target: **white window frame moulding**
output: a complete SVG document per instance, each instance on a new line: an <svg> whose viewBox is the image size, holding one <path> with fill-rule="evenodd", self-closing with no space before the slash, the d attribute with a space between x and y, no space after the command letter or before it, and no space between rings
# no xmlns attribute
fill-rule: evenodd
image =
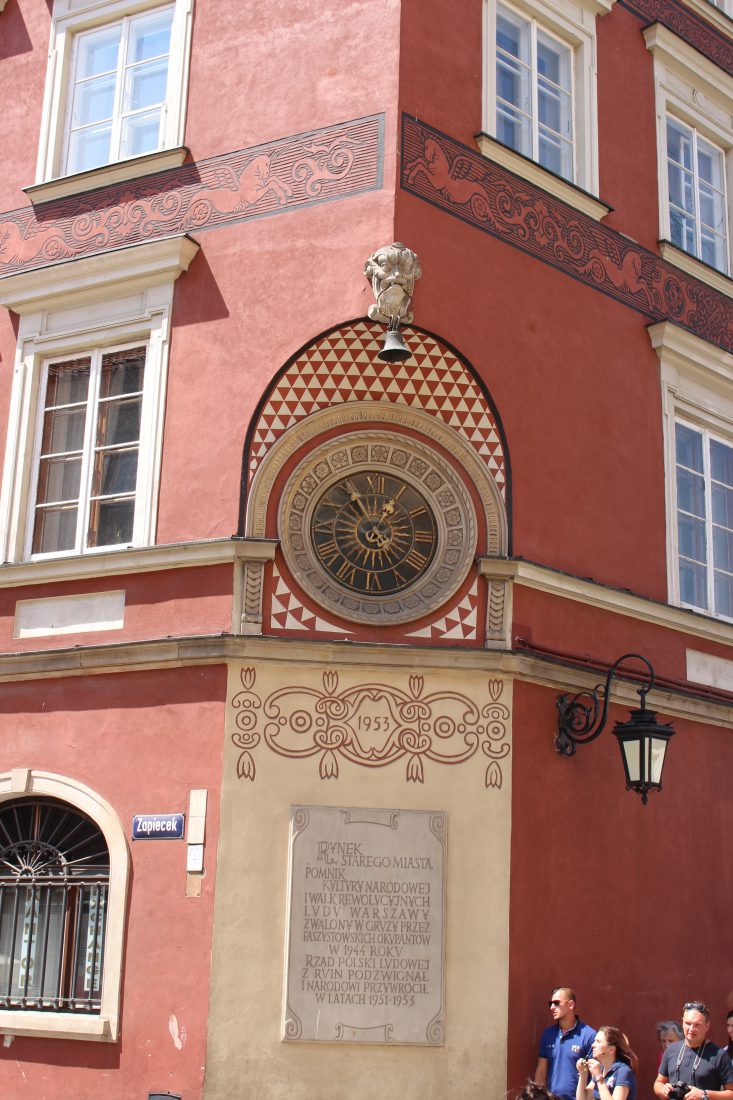
<svg viewBox="0 0 733 1100"><path fill-rule="evenodd" d="M136 527L135 546L152 545L155 533L174 281L188 268L198 249L197 243L184 234L10 276L0 279L0 303L20 315L0 504L0 561L19 562L30 560L29 551L33 486L32 475L40 380L44 361L51 356L81 353L88 349L145 340L147 350L141 435L147 442L147 454L137 502L142 520ZM110 550L89 548L85 554L106 554Z"/></svg>
<svg viewBox="0 0 733 1100"><path fill-rule="evenodd" d="M669 214L669 194L667 172L667 115L671 116L692 127L724 152L727 214L727 241L729 270L733 270L731 235L733 231L733 126L733 78L660 23L654 23L643 31L646 44L653 57L656 97L659 208L660 220L660 251L664 259L725 294L732 297L733 282L727 275L672 244Z"/></svg>
<svg viewBox="0 0 733 1100"><path fill-rule="evenodd" d="M35 186L26 190L32 202L42 202L150 174L182 163L186 154L184 138L194 0L176 0L171 40L166 114L161 148L154 153L117 161L88 172L66 175L62 166L65 128L68 108L67 97L75 35L82 31L101 26L126 16L163 6L160 0L54 0L50 31L49 50L41 122Z"/></svg>
<svg viewBox="0 0 733 1100"><path fill-rule="evenodd" d="M130 860L124 830L114 809L92 789L71 778L43 771L22 767L0 774L0 802L21 797L50 797L71 805L87 815L102 831L108 848L110 861L109 892L100 1014L92 1016L61 1012L0 1010L0 1034L7 1035L116 1042L119 1035L119 1016L123 958L124 934Z"/></svg>
<svg viewBox="0 0 733 1100"><path fill-rule="evenodd" d="M650 340L660 359L664 447L668 590L670 603L685 608L690 605L681 603L678 570L675 427L677 420L711 431L733 447L733 356L669 322L662 322L648 328ZM727 623L728 618L697 608L689 609Z"/></svg>
<svg viewBox="0 0 733 1100"><path fill-rule="evenodd" d="M598 199L598 143L596 17L609 13L615 0L506 0L506 5L538 23L573 49L573 115L575 171L572 183L554 174L535 162L498 142L495 138L496 96L496 22L497 0L483 0L483 132L476 138L480 153L598 220L612 209Z"/></svg>

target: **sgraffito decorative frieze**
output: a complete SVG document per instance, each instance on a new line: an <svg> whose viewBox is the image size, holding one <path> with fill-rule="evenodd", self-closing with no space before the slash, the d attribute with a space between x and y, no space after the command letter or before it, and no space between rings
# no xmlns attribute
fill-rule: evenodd
<svg viewBox="0 0 733 1100"><path fill-rule="evenodd" d="M451 138L403 114L401 188L477 228L533 256L634 309L654 321L670 320L728 351L733 351L733 300L664 262L659 256L575 210Z"/></svg>
<svg viewBox="0 0 733 1100"><path fill-rule="evenodd" d="M339 779L341 761L371 768L385 767L405 761L405 781L424 783L427 762L445 765L461 764L481 753L487 760L483 781L487 788L501 789L503 781L502 762L509 754L509 706L505 700L506 684L502 679L477 680L475 690L444 686L442 679L433 685L424 675L384 676L343 684L339 672L331 669L271 689L258 683L258 670L251 666L240 669L238 690L233 693L229 709L235 729L230 738L239 752L235 768L239 778L254 781L256 774L255 751L262 745L277 754L295 761L315 757L321 780ZM457 677L449 675L445 683L454 683Z"/></svg>
<svg viewBox="0 0 733 1100"><path fill-rule="evenodd" d="M641 19L645 25L655 22L663 24L726 72L733 75L733 42L731 38L703 19L685 5L674 0L617 0L626 8Z"/></svg>
<svg viewBox="0 0 733 1100"><path fill-rule="evenodd" d="M132 183L128 182L0 215L0 276L166 236L202 231L233 223L354 195L381 187L384 119L378 115L181 166Z"/></svg>

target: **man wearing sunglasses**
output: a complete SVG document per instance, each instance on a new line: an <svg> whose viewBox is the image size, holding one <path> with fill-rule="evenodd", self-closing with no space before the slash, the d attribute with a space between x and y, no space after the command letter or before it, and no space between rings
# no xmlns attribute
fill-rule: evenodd
<svg viewBox="0 0 733 1100"><path fill-rule="evenodd" d="M597 1031L580 1020L575 1011L576 1003L574 991L568 987L559 987L553 991L549 1004L554 1024L544 1030L541 1038L539 1056L534 1078L538 1084L548 1087L551 1092L564 1100L575 1100L578 1077L576 1066L577 1059L589 1057Z"/></svg>
<svg viewBox="0 0 733 1100"><path fill-rule="evenodd" d="M654 1091L659 1100L733 1100L733 1066L726 1053L707 1038L710 1027L710 1013L705 1004L699 1001L686 1003L683 1007L682 1029L684 1038L666 1048L659 1067L659 1073L654 1084Z"/></svg>

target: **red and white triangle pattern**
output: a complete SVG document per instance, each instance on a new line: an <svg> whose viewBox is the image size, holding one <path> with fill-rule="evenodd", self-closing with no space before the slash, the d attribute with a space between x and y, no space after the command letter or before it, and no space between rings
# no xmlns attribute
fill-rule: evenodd
<svg viewBox="0 0 733 1100"><path fill-rule="evenodd" d="M475 640L477 635L478 584L475 580L473 586L451 611L435 622L425 627L406 635L408 637L428 639L432 641L439 640Z"/></svg>
<svg viewBox="0 0 733 1100"><path fill-rule="evenodd" d="M487 465L500 491L505 494L506 468L502 445L495 421L477 382L450 350L430 336L406 330L405 337L414 357L406 364L387 364L377 358L383 328L359 322L354 325L334 332L302 353L278 381L258 419L251 446L249 476L250 482L264 457L283 433L296 422L321 409L353 401L382 401L405 404L438 417L465 437Z"/></svg>
<svg viewBox="0 0 733 1100"><path fill-rule="evenodd" d="M333 625L307 609L292 592L281 575L275 563L273 563L273 592L270 602L270 633L302 631L312 633L317 632L341 635L353 634L353 631Z"/></svg>

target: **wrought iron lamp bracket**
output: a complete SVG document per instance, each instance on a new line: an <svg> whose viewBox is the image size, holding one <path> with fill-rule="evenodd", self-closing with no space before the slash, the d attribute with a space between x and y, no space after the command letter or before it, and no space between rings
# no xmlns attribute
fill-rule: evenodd
<svg viewBox="0 0 733 1100"><path fill-rule="evenodd" d="M631 658L640 661L648 668L649 680L638 691L640 698L640 710L645 711L646 696L652 690L655 680L653 667L647 659L640 654L630 653L619 657L609 669L605 682L597 684L592 691L584 690L571 697L564 694L558 695L556 702L558 713L558 727L554 742L559 755L574 756L577 744L588 744L597 739L605 727L608 715L611 684L621 664Z"/></svg>

